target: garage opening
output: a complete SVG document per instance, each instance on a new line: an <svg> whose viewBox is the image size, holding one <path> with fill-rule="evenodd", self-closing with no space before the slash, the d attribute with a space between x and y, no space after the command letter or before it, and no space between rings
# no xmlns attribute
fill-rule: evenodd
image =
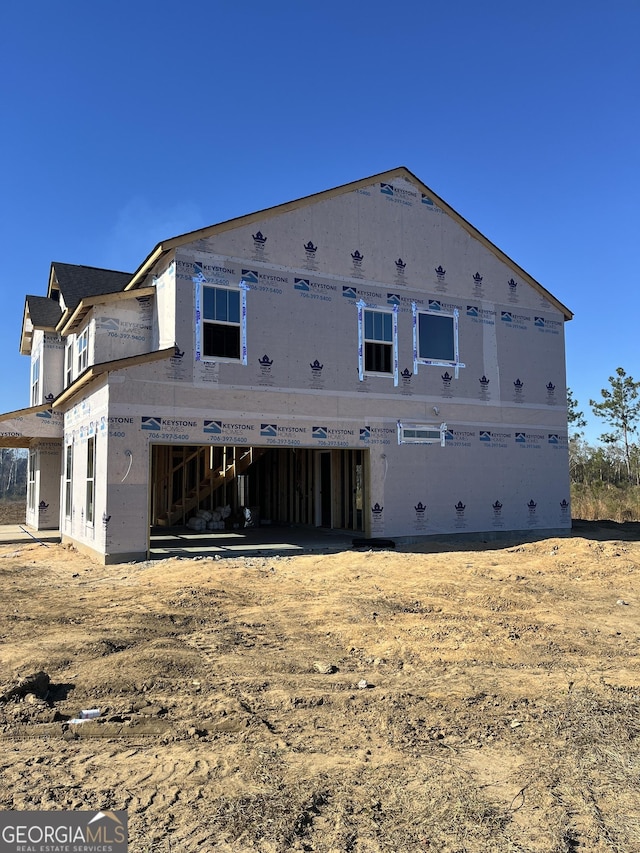
<svg viewBox="0 0 640 853"><path fill-rule="evenodd" d="M151 479L150 514L152 527L184 527L192 517L225 509L224 526L228 529L246 526L301 525L364 533L368 461L368 450L246 447L241 445L214 446L154 445L151 449Z"/></svg>

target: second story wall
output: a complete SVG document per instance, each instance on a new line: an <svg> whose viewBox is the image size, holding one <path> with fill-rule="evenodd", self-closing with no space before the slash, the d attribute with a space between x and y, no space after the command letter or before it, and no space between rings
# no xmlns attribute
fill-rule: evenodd
<svg viewBox="0 0 640 853"><path fill-rule="evenodd" d="M59 335L37 329L34 330L31 354L29 405L38 405L54 399L63 389L63 373L64 345Z"/></svg>
<svg viewBox="0 0 640 853"><path fill-rule="evenodd" d="M135 294L130 294L115 302L96 306L92 313L90 337L93 341L90 350L91 364L102 363L144 353L151 351L152 344L153 312L153 296L136 297Z"/></svg>

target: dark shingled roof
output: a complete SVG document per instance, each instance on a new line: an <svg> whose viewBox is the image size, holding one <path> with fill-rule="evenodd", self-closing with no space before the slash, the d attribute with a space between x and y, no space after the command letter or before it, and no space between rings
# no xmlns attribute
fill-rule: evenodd
<svg viewBox="0 0 640 853"><path fill-rule="evenodd" d="M72 313L83 298L122 291L132 278L132 273L122 272L91 267L53 262L52 267L66 307Z"/></svg>
<svg viewBox="0 0 640 853"><path fill-rule="evenodd" d="M28 295L26 299L27 312L32 323L35 328L55 328L62 315L62 311L57 301L51 298L38 296Z"/></svg>

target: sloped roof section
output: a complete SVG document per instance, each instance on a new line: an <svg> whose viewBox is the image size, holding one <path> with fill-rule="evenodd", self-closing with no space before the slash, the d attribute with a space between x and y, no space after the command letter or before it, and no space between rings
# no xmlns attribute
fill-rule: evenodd
<svg viewBox="0 0 640 853"><path fill-rule="evenodd" d="M69 312L73 312L81 300L86 297L96 296L123 291L131 279L132 273L109 270L87 266L53 262L51 266L51 272L48 296L53 296L55 290L59 290L63 298L64 306Z"/></svg>
<svg viewBox="0 0 640 853"><path fill-rule="evenodd" d="M20 343L20 353L24 355L30 355L34 329L40 329L48 331L54 331L62 316L62 310L56 298L28 295L25 300Z"/></svg>
<svg viewBox="0 0 640 853"><path fill-rule="evenodd" d="M248 225L271 216L302 208L311 204L363 188L379 182L389 183L398 178L404 179L412 183L424 194L428 196L474 238L478 240L494 254L509 266L530 285L553 304L564 316L566 320L572 320L573 313L536 280L473 226L409 170L404 165L394 169L263 210L258 211L165 240L156 246L132 276L126 286L127 290L141 286L156 262L165 254L175 248L197 240L204 239L244 225Z"/></svg>
<svg viewBox="0 0 640 853"><path fill-rule="evenodd" d="M61 318L62 314L61 308L57 300L47 297L28 295L26 298L26 310L34 328L47 329L54 329Z"/></svg>

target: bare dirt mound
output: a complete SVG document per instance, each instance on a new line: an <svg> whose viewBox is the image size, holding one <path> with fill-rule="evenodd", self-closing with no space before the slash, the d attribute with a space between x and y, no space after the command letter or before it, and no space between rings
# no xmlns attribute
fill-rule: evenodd
<svg viewBox="0 0 640 853"><path fill-rule="evenodd" d="M24 500L18 501L10 501L0 500L0 525L21 524L25 523L26 509Z"/></svg>
<svg viewBox="0 0 640 853"><path fill-rule="evenodd" d="M640 693L637 659L640 637L640 543L596 537L592 534L505 547L483 544L472 546L277 558L177 560L103 567L62 546L0 547L0 666L0 809L128 809L132 851L367 851L528 851L640 851ZM82 710L99 709L99 718L72 724Z"/></svg>

